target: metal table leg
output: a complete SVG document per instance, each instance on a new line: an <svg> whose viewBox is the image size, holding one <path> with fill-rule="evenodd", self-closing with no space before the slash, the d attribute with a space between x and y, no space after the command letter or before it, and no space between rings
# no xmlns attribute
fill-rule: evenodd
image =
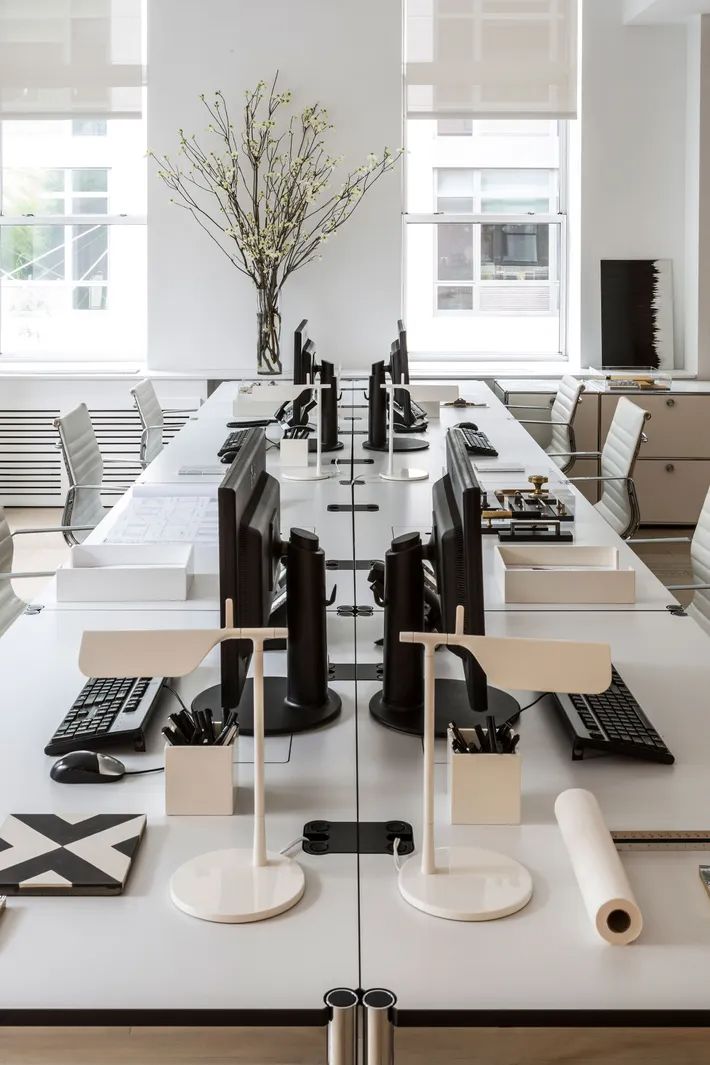
<svg viewBox="0 0 710 1065"><path fill-rule="evenodd" d="M365 1065L394 1065L394 1048L393 1027L391 1019L391 1010L396 1002L396 997L390 992L384 989L372 989L364 993L362 1001L366 1016Z"/></svg>
<svg viewBox="0 0 710 1065"><path fill-rule="evenodd" d="M345 988L332 989L325 995L325 1002L331 1011L327 1031L327 1065L356 1065L357 1049L357 1013L359 1002L358 994L353 990Z"/></svg>

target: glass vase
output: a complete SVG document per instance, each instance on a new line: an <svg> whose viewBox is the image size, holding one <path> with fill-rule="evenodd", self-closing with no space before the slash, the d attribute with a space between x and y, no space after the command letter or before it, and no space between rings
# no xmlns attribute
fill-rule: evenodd
<svg viewBox="0 0 710 1065"><path fill-rule="evenodd" d="M281 316L278 295L269 290L257 289L257 374L262 375L278 375L282 373L282 367L280 349Z"/></svg>

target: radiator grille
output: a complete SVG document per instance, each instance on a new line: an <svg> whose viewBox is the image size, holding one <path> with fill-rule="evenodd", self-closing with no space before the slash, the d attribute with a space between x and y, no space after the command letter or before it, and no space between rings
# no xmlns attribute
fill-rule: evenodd
<svg viewBox="0 0 710 1065"><path fill-rule="evenodd" d="M67 485L60 452L56 445L58 438L52 422L61 413L58 409L0 410L0 503L5 506L61 506L64 501ZM90 414L102 455L112 461L104 467L105 501L110 506L129 482L134 481L141 471L139 456L141 425L137 411L132 408L118 409L92 408ZM188 411L173 412L166 409L164 435L166 443L175 436L190 415Z"/></svg>

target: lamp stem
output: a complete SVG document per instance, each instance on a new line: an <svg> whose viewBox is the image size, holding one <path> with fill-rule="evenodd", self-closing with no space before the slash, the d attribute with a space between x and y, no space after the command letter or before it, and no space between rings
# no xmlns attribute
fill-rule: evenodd
<svg viewBox="0 0 710 1065"><path fill-rule="evenodd" d="M389 390L389 429L388 452L388 475L393 475L394 435L394 385Z"/></svg>
<svg viewBox="0 0 710 1065"><path fill-rule="evenodd" d="M321 391L319 387L316 391L316 457L317 455L316 470L317 474L321 476L322 470L322 454L321 449L322 443L321 410Z"/></svg>
<svg viewBox="0 0 710 1065"><path fill-rule="evenodd" d="M258 867L267 866L265 826L264 750L264 648L263 639L254 640L253 717L254 758L254 819L253 842L253 866Z"/></svg>
<svg viewBox="0 0 710 1065"><path fill-rule="evenodd" d="M435 666L434 661L435 649L432 644L425 644L424 709L424 767L423 808L423 832L421 870L423 875L431 875L435 873L434 810L435 734Z"/></svg>

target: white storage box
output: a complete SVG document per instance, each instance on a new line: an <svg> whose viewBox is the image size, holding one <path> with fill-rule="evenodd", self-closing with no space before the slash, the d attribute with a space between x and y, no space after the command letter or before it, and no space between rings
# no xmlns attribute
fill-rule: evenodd
<svg viewBox="0 0 710 1065"><path fill-rule="evenodd" d="M233 410L235 419L256 419L273 417L278 408L285 402L291 402L301 394L308 386L302 385L295 386L290 382L279 382L272 383L257 382L251 385L241 386L234 401Z"/></svg>
<svg viewBox="0 0 710 1065"><path fill-rule="evenodd" d="M450 820L452 824L485 825L508 825L519 824L521 820L521 757L516 754L457 753L453 751L450 732L447 737L448 757L448 785L450 805ZM467 741L475 735L472 729L461 729L461 733Z"/></svg>
<svg viewBox="0 0 710 1065"><path fill-rule="evenodd" d="M309 443L308 439L282 439L279 446L280 450L280 464L285 467L307 467L309 463Z"/></svg>
<svg viewBox="0 0 710 1065"><path fill-rule="evenodd" d="M191 544L103 544L74 546L71 550L69 562L57 570L56 588L58 602L100 602L177 601L186 599L192 578L193 566L193 549Z"/></svg>
<svg viewBox="0 0 710 1065"><path fill-rule="evenodd" d="M412 400L424 409L429 420L436 420L440 418L440 404L452 402L459 398L459 385L441 385L424 383L410 384L410 393Z"/></svg>
<svg viewBox="0 0 710 1065"><path fill-rule="evenodd" d="M565 545L496 545L495 553L497 574L503 585L505 603L526 603L623 604L635 602L635 571L630 567L620 567L618 549L614 547Z"/></svg>
<svg viewBox="0 0 710 1065"><path fill-rule="evenodd" d="M236 743L226 746L165 746L165 809L167 815L232 815L235 808L234 767ZM215 723L215 727L221 727L219 723Z"/></svg>

